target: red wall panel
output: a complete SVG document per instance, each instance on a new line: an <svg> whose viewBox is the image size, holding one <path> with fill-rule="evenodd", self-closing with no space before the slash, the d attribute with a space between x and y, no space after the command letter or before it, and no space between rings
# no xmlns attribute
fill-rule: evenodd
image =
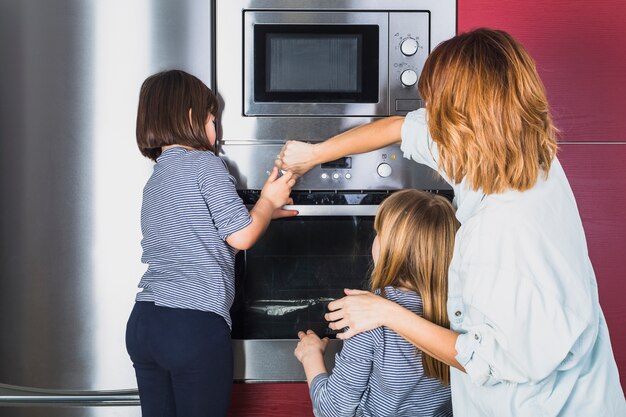
<svg viewBox="0 0 626 417"><path fill-rule="evenodd" d="M261 384L234 384L233 388L233 392L229 417L313 417L312 406L308 392L308 388L306 383L265 383Z"/></svg>
<svg viewBox="0 0 626 417"><path fill-rule="evenodd" d="M458 31L462 32L479 27L488 27L505 30L521 41L535 59L541 76L546 87L557 125L562 131L562 141L626 141L626 54L623 49L626 38L626 3L622 0L597 0L592 2L580 0L528 0L524 1L502 0L458 0Z"/></svg>

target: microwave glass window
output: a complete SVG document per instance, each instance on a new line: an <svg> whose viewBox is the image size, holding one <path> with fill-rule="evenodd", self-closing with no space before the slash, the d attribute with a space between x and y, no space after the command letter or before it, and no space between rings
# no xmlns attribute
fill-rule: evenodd
<svg viewBox="0 0 626 417"><path fill-rule="evenodd" d="M266 80L267 92L346 92L350 93L361 92L361 71L360 60L362 40L362 36L358 34L353 35L295 34L268 34L267 55L266 61L267 65Z"/></svg>
<svg viewBox="0 0 626 417"><path fill-rule="evenodd" d="M379 27L374 25L272 25L257 24L254 28L254 89L256 102L319 102L358 103L378 101L379 41Z"/></svg>

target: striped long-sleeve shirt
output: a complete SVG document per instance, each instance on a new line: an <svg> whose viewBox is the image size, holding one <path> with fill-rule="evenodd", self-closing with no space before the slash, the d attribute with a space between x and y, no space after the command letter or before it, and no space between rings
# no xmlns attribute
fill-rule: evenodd
<svg viewBox="0 0 626 417"><path fill-rule="evenodd" d="M345 341L341 352L336 355L335 366L331 374L322 374L315 377L311 384L310 393L316 417L365 416L408 416L412 417L431 416L451 416L450 388L443 386L438 380L425 376L419 351L411 344L396 333L384 326L358 335ZM386 287L385 292L386 297L419 315L423 314L421 298L415 292Z"/></svg>
<svg viewBox="0 0 626 417"><path fill-rule="evenodd" d="M208 151L188 150L181 147L175 147L164 151L158 159L153 172L144 189L141 218L143 256L141 261L149 265L138 286L144 290L137 294L136 301L151 301L160 306L208 311L221 315L231 325L229 310L234 298L234 250L224 241L229 235L247 226L252 221L249 213L236 191L234 178L230 176L224 163L220 158Z"/></svg>

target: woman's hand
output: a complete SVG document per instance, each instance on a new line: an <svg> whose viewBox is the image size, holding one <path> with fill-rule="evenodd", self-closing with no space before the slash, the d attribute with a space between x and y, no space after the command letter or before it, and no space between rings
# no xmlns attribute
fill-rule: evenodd
<svg viewBox="0 0 626 417"><path fill-rule="evenodd" d="M316 358L322 357L329 342L328 338L321 339L311 330L307 330L306 334L302 331L298 332L299 341L294 352L294 354L299 361L304 364L305 361L309 358Z"/></svg>
<svg viewBox="0 0 626 417"><path fill-rule="evenodd" d="M385 321L388 309L396 304L382 297L375 295L367 291L344 289L347 296L329 303L328 307L331 312L325 315L325 319L331 322L328 327L334 330L340 330L346 328L345 331L337 334L337 338L342 339L347 339L357 334L385 325Z"/></svg>
<svg viewBox="0 0 626 417"><path fill-rule="evenodd" d="M310 170L316 163L316 145L297 141L289 140L283 147L275 162L276 165L279 169L291 171L296 176L301 176Z"/></svg>

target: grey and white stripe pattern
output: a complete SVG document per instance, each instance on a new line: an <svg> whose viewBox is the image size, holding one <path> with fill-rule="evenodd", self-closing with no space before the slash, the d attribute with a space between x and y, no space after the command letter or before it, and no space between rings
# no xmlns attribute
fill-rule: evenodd
<svg viewBox="0 0 626 417"><path fill-rule="evenodd" d="M178 146L164 151L158 159L153 172L144 189L141 218L143 256L141 261L149 265L138 286L144 290L137 294L136 301L151 301L160 306L208 311L221 315L231 327L229 311L234 298L234 250L224 241L229 235L247 226L252 221L248 211L236 191L234 178L230 176L224 163L220 158L208 151L187 150Z"/></svg>
<svg viewBox="0 0 626 417"><path fill-rule="evenodd" d="M335 366L331 374L322 374L315 377L311 384L310 393L316 417L365 416L409 416L414 417L429 416L452 416L450 388L442 385L438 380L427 377L424 373L419 352L413 345L388 328L382 327L355 336L345 341L341 352L336 355ZM415 292L398 290L392 287L385 287L385 297L420 315L424 314L421 299Z"/></svg>

